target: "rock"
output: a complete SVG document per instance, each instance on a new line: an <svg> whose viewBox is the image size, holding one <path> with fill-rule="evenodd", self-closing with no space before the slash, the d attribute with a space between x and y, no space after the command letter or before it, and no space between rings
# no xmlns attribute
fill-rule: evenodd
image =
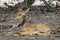
<svg viewBox="0 0 60 40"><path fill-rule="evenodd" d="M58 20L53 21L55 22L51 22L58 27L60 27L60 21Z"/></svg>
<svg viewBox="0 0 60 40"><path fill-rule="evenodd" d="M9 32L7 33L3 35L12 35L13 33L14 32Z"/></svg>
<svg viewBox="0 0 60 40"><path fill-rule="evenodd" d="M14 37L18 37L20 35L18 34L13 34Z"/></svg>
<svg viewBox="0 0 60 40"><path fill-rule="evenodd" d="M7 29L9 28L5 25L1 25L0 28L1 29Z"/></svg>

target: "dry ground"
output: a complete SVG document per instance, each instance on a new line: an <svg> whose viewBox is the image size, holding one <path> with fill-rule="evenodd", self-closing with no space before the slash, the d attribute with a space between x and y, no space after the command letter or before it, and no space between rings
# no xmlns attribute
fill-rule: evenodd
<svg viewBox="0 0 60 40"><path fill-rule="evenodd" d="M30 16L27 18L28 19L27 22L31 22L31 23L44 23L47 24L50 27L50 29L52 29L53 33L50 36L14 36L14 35L4 35L4 33L9 32L7 29L4 29L4 30L0 29L1 32L0 32L0 40L60 40L60 29L59 32L56 29L60 27L60 12L58 11L57 12L54 11L54 12L45 12L45 13L42 13L40 11L38 11L38 9L35 9L33 8L33 10L30 10L30 12L28 12L27 16ZM13 32L16 33L18 28L14 29L14 30L11 30ZM36 17L39 17L39 19L36 18ZM36 16L37 13L37 16ZM32 19L32 22L31 19ZM29 18L29 19L28 18ZM35 20L35 21L34 20ZM3 33L3 34L2 34Z"/></svg>

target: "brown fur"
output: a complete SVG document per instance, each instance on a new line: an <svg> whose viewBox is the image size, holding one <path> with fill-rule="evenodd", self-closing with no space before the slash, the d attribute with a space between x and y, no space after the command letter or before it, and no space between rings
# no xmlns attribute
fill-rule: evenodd
<svg viewBox="0 0 60 40"><path fill-rule="evenodd" d="M43 23L36 24L26 23L23 25L24 26L20 28L19 33L21 35L35 35L36 34L41 35L45 36L50 35L51 31L47 25L45 24L41 24ZM42 32L44 33L39 33ZM38 33L36 33L36 32L37 32Z"/></svg>
<svg viewBox="0 0 60 40"><path fill-rule="evenodd" d="M25 16L25 14L29 11L29 7L27 10L22 10L22 8L18 10L15 16L15 18L19 19L23 19Z"/></svg>

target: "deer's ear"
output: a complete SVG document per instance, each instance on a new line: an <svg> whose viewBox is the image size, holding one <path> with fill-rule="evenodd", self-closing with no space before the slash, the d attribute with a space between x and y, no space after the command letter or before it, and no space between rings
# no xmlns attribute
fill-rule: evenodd
<svg viewBox="0 0 60 40"><path fill-rule="evenodd" d="M28 7L23 7L22 10L26 10L27 8Z"/></svg>

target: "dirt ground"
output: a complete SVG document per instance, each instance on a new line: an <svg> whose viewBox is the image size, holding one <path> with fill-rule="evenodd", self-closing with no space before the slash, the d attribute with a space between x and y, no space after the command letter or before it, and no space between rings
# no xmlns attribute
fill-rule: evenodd
<svg viewBox="0 0 60 40"><path fill-rule="evenodd" d="M0 29L0 40L60 40L60 29L59 28L60 28L60 12L58 10L53 12L45 12L45 13L42 13L39 11L40 10L39 8L38 9L33 8L33 9L28 12L28 14L27 14L28 17L26 22L31 22L31 23L46 23L50 28L54 32L50 36L21 36L17 34L16 32L18 31L18 28L14 29L10 31L11 32L12 31L11 35L8 34L8 35L4 35L4 33L6 33L9 32L9 30L5 29L2 30L2 29ZM16 36L12 34L16 33ZM59 29L59 31L57 31ZM31 21L31 20L33 20ZM31 15L32 15L32 16ZM36 16L37 15L37 16ZM39 18L39 19L38 19ZM58 28L58 29L57 28Z"/></svg>

